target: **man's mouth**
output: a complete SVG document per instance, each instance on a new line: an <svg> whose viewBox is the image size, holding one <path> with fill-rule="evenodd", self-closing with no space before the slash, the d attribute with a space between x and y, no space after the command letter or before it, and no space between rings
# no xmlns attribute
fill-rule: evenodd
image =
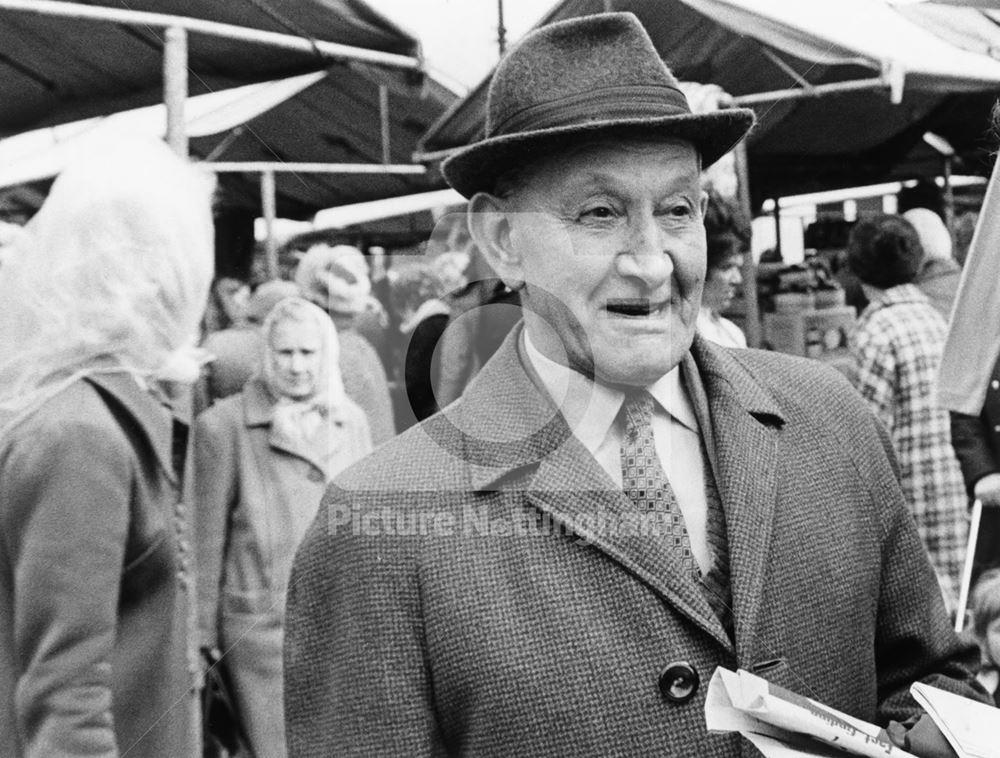
<svg viewBox="0 0 1000 758"><path fill-rule="evenodd" d="M608 299L605 307L609 315L618 317L633 318L644 318L661 314L668 305L668 301L652 301L648 298L624 298L620 299Z"/></svg>

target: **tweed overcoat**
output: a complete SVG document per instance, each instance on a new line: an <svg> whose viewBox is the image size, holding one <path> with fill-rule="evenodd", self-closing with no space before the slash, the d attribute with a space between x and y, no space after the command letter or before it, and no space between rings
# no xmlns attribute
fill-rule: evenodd
<svg viewBox="0 0 1000 758"><path fill-rule="evenodd" d="M4 757L117 756L123 754L153 758L188 758L200 750L195 714L198 668L194 654L192 553L187 510L183 505L172 439L179 436L179 422L127 374L98 374L77 381L49 399L0 441L0 754Z"/></svg>
<svg viewBox="0 0 1000 758"><path fill-rule="evenodd" d="M285 753L281 702L284 595L294 551L318 509L328 478L373 449L364 412L350 400L331 412L337 428L329 460L319 460L308 447L280 433L271 423L275 400L260 378L252 378L239 394L220 401L197 418L194 435L194 480L197 535L199 622L203 647L222 649L244 727L256 755L277 758Z"/></svg>
<svg viewBox="0 0 1000 758"><path fill-rule="evenodd" d="M882 722L916 712L907 687L920 677L969 694L976 649L953 634L929 564L902 498L891 448L884 430L842 376L813 362L759 351L721 349L698 338L683 365L689 388L693 371L700 376L710 417L702 422L702 435L711 447L728 529L735 632L732 640L664 540L613 528L632 507L526 374L518 347L518 327L457 403L381 448L335 480L296 557L288 598L286 649L286 721L291 756L615 756L756 756L738 736L706 733L704 707L707 683L716 666L743 667L863 719ZM701 677L692 699L673 703L661 693L659 678L669 663L686 661Z"/></svg>

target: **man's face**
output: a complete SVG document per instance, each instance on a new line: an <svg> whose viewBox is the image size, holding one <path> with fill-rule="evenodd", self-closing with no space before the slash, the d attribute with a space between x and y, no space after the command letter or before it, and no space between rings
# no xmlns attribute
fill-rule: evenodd
<svg viewBox="0 0 1000 758"><path fill-rule="evenodd" d="M268 354L270 381L273 390L282 396L295 400L308 399L316 393L322 373L322 338L318 326L310 321L284 320L276 322L270 332Z"/></svg>
<svg viewBox="0 0 1000 758"><path fill-rule="evenodd" d="M525 326L535 346L551 359L610 385L648 386L676 365L691 346L704 281L706 248L699 160L694 147L687 142L671 141L599 141L550 157L532 168L525 182L505 201L509 232L507 245L517 264L515 275L524 280Z"/></svg>

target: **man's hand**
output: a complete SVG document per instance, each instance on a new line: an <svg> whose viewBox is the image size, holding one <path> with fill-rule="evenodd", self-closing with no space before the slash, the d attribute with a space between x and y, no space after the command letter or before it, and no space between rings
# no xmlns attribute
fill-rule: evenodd
<svg viewBox="0 0 1000 758"><path fill-rule="evenodd" d="M1000 507L1000 473L991 473L978 480L974 486L974 496L981 501L984 507Z"/></svg>
<svg viewBox="0 0 1000 758"><path fill-rule="evenodd" d="M959 758L934 721L928 714L924 713L915 720L909 718L905 724L891 720L885 732L893 744L920 758Z"/></svg>

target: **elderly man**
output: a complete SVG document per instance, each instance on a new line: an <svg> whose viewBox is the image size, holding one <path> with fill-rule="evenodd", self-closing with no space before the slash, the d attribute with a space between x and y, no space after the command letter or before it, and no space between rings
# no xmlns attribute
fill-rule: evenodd
<svg viewBox="0 0 1000 758"><path fill-rule="evenodd" d="M930 566L903 503L887 436L847 383L819 365L756 351L727 351L693 336L706 268L700 171L745 136L753 117L742 109L695 116L632 14L607 14L552 25L527 36L500 64L492 82L486 138L451 157L442 167L450 184L470 198L470 226L477 243L504 281L523 295L524 319L456 403L383 447L335 481L297 556L289 597L286 649L286 719L292 756L541 756L672 755L740 756L754 751L740 736L706 732L704 709L708 681L717 666L742 667L871 722L906 719L919 713L907 689L918 678L970 695L975 651L952 634Z"/></svg>

